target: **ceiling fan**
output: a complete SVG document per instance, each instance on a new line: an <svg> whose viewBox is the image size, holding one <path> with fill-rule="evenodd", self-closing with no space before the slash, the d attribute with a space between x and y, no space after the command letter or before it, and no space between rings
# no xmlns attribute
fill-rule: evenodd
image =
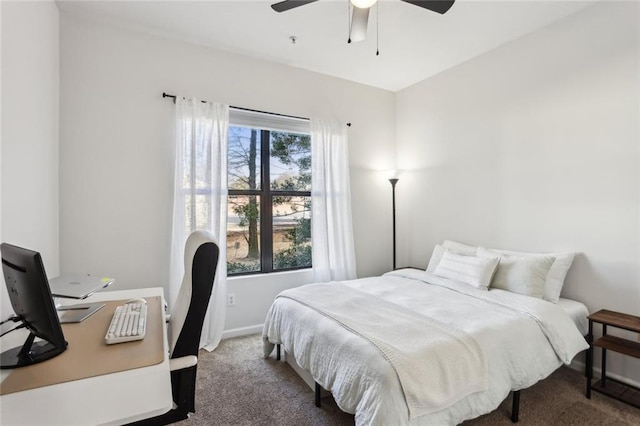
<svg viewBox="0 0 640 426"><path fill-rule="evenodd" d="M369 13L370 9L378 0L349 0L353 6L353 12L351 17L351 21L349 42L355 42L364 40L366 36ZM400 0L441 14L446 13L451 7L455 0ZM318 0L285 0L271 5L272 9L278 12L282 12L317 1Z"/></svg>

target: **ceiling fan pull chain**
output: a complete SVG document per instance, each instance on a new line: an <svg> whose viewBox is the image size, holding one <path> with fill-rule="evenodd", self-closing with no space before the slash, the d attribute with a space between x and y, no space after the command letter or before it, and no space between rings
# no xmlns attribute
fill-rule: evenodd
<svg viewBox="0 0 640 426"><path fill-rule="evenodd" d="M349 0L347 0L348 10L348 15L347 13L348 21L348 43L351 43L351 1Z"/></svg>
<svg viewBox="0 0 640 426"><path fill-rule="evenodd" d="M376 5L376 56L379 56L379 3L381 2L377 2Z"/></svg>

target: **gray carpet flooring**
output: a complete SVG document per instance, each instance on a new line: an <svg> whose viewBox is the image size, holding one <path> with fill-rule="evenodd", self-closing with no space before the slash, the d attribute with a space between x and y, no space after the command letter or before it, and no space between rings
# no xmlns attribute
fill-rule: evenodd
<svg viewBox="0 0 640 426"><path fill-rule="evenodd" d="M354 425L354 416L341 412L330 396L323 399L321 408L315 408L313 392L285 362L275 360L275 352L267 359L262 358L262 344L260 336L254 335L224 340L214 352L201 351L199 355L196 412L191 418L178 424L184 426L199 425ZM568 368L562 367L546 379L521 392L520 415L520 426L530 425L579 426L590 425L625 426L640 425L640 410L628 405L594 392L590 401L584 397L585 380L582 374ZM513 425L510 421L511 398L507 398L495 411L484 416L465 422L465 426Z"/></svg>

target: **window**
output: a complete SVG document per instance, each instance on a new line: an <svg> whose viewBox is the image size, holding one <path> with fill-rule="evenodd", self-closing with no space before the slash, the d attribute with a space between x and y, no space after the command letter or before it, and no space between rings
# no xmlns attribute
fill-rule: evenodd
<svg viewBox="0 0 640 426"><path fill-rule="evenodd" d="M228 274L262 273L311 267L311 145L308 120L296 119L235 109L230 111L230 121L228 141L228 183L227 266Z"/></svg>

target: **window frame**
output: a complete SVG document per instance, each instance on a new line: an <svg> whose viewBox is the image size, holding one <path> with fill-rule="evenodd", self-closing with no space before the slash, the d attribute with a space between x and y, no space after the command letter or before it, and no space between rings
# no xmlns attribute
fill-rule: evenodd
<svg viewBox="0 0 640 426"><path fill-rule="evenodd" d="M245 189L228 189L228 196L258 196L260 208L259 236L260 258L260 270L228 273L230 277L283 272L308 269L312 269L312 264L307 266L301 266L278 269L273 268L274 253L273 248L273 197L278 196L311 197L311 191L284 191L272 190L271 185L270 167L271 153L271 132L296 133L310 136L310 132L303 132L296 130L286 130L266 129L259 125L237 124L230 120L229 127L236 127L253 128L260 132L260 179L261 189L257 190Z"/></svg>

